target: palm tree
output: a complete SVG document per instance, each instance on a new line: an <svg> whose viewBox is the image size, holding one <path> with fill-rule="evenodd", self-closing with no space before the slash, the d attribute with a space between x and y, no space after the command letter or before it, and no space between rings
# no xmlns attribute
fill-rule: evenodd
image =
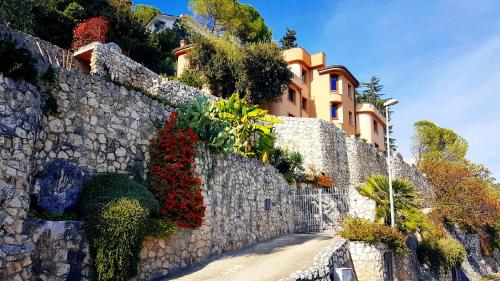
<svg viewBox="0 0 500 281"><path fill-rule="evenodd" d="M417 195L418 195L412 182L408 180L399 178L392 181L394 196L394 201L395 217L398 227L402 230L406 229L405 225L408 219L408 214L419 208L419 199L417 199ZM381 175L372 175L368 180L359 190L360 194L369 198L370 198L376 202L376 221L385 223L387 226L390 222L390 211L389 182L388 177Z"/></svg>

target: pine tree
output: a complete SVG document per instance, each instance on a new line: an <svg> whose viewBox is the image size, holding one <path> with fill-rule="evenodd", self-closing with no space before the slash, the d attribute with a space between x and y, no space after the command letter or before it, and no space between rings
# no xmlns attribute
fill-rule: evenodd
<svg viewBox="0 0 500 281"><path fill-rule="evenodd" d="M284 50L290 49L293 48L298 47L298 45L296 42L297 38L296 36L297 32L295 30L287 28L287 32L286 33L282 39L280 39L281 49Z"/></svg>

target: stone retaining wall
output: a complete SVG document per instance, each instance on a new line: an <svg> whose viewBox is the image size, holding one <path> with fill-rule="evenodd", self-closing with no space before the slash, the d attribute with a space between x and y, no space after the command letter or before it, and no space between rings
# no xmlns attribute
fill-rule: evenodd
<svg viewBox="0 0 500 281"><path fill-rule="evenodd" d="M174 107L191 103L201 96L213 101L219 100L215 97L207 94L194 88L187 86L177 81L168 80L155 73L139 63L122 54L115 44L93 43L87 47L93 50L90 65L91 69L90 73L103 79L117 82L130 87L141 89L152 95L156 95L162 98Z"/></svg>
<svg viewBox="0 0 500 281"><path fill-rule="evenodd" d="M362 242L350 241L349 243L349 247L357 277L359 281L383 281L388 280L388 274L385 267L384 260L384 253L388 252L386 246L382 244L374 245L370 245Z"/></svg>
<svg viewBox="0 0 500 281"><path fill-rule="evenodd" d="M31 238L23 233L23 221L27 218L30 202L30 182L33 169L33 153L35 149L35 136L38 130L41 116L40 101L40 95L35 86L22 82L18 83L0 74L0 280L30 277L31 254L35 248Z"/></svg>
<svg viewBox="0 0 500 281"><path fill-rule="evenodd" d="M221 156L201 147L197 158L198 172L202 177L204 201L207 207L205 220L202 226L196 229L183 229L169 239L155 239L146 241L141 253L140 280L146 280L165 275L170 271L198 263L213 255L242 248L261 241L288 234L293 232L292 190L283 178L272 166L264 165L259 161L247 159L239 156L231 155ZM265 210L265 199L271 199L271 210Z"/></svg>
<svg viewBox="0 0 500 281"><path fill-rule="evenodd" d="M1 189L1 210L0 279L28 280L34 277L44 280L89 280L88 245L84 236L82 224L78 222L51 222L29 219L30 204L42 204L41 196L47 196L48 201L78 197L78 193L65 198L65 185L51 187L50 194L40 191L46 182L58 185L58 181L48 181L43 177L74 170L86 175L104 172L124 172L133 167L144 170L148 159L148 143L156 131L154 125L173 112L173 108L152 99L141 91L134 91L104 80L100 77L61 70L58 73L58 87L51 92L57 101L58 113L52 116L42 116L42 99L36 87L0 76L0 106L2 117L0 121ZM196 160L199 172L203 179L203 193L207 207L206 218L202 227L195 230L180 230L178 234L166 240L147 240L144 246L140 270L142 280L167 273L173 269L200 262L212 255L240 248L264 240L290 233L293 229L291 189L279 172L270 166L241 157L215 154L202 147ZM176 83L165 83L163 97L175 106L205 94L193 89ZM272 204L270 210L265 210L264 201L269 198Z"/></svg>
<svg viewBox="0 0 500 281"><path fill-rule="evenodd" d="M279 281L331 281L335 280L335 268L352 268L352 263L349 251L349 242L339 237L335 237L330 245L315 256L313 266L306 269L299 270L291 274L288 278L282 279ZM354 271L352 281L356 281Z"/></svg>
<svg viewBox="0 0 500 281"><path fill-rule="evenodd" d="M16 31L6 26L0 24L0 39L9 40L15 43L18 47L22 47L28 49L37 62L37 68L42 72L46 70L50 66L57 68L64 68L76 71L80 71L81 67L80 63L74 58L72 52L30 35Z"/></svg>
<svg viewBox="0 0 500 281"><path fill-rule="evenodd" d="M433 191L433 186L427 179L423 174L418 171L416 166L409 164L403 160L401 156L396 156L391 158L394 176L397 178L404 178L412 181L415 186L420 198L423 199L422 203L423 207L429 208L432 207Z"/></svg>

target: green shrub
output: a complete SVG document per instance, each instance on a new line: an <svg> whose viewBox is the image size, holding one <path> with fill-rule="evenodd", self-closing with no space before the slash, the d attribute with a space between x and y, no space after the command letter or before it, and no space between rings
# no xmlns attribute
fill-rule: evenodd
<svg viewBox="0 0 500 281"><path fill-rule="evenodd" d="M111 173L96 176L85 182L77 209L79 213L87 222L87 229L96 269L98 280L125 280L137 274L137 264L142 243L148 229L149 216L159 214L158 203L153 195L143 186L130 179L128 175ZM167 228L158 223L157 233Z"/></svg>
<svg viewBox="0 0 500 281"><path fill-rule="evenodd" d="M8 40L0 40L0 73L2 73L6 76L17 80L22 79L32 84L36 85L38 72L35 66L36 62L32 56L29 50L22 48L17 48L15 44Z"/></svg>
<svg viewBox="0 0 500 281"><path fill-rule="evenodd" d="M183 72L180 76L176 78L176 80L186 85L199 89L201 89L205 83L202 77L198 74L196 72L188 70Z"/></svg>
<svg viewBox="0 0 500 281"><path fill-rule="evenodd" d="M385 244L388 248L400 253L408 251L406 243L406 237L400 231L384 225L372 222L368 220L359 218L348 218L343 221L343 228L340 233L341 236L346 239L352 241L361 241L370 244L374 244L381 243Z"/></svg>
<svg viewBox="0 0 500 281"><path fill-rule="evenodd" d="M128 175L113 173L97 175L84 183L83 189L79 205L79 213L84 217L97 213L107 204L113 201L123 198L131 198L136 199L153 215L157 215L159 211L158 203L152 193L143 186L130 179Z"/></svg>
<svg viewBox="0 0 500 281"><path fill-rule="evenodd" d="M162 238L167 237L175 233L177 229L177 225L173 222L166 220L168 219L162 218L153 218L148 221L147 229L146 232L146 236L154 237L155 238Z"/></svg>
<svg viewBox="0 0 500 281"><path fill-rule="evenodd" d="M275 148L272 152L270 156L270 164L274 166L285 178L289 184L295 183L299 176L299 173L304 170L303 165L303 158L301 154L297 152L293 152L289 153L281 148Z"/></svg>
<svg viewBox="0 0 500 281"><path fill-rule="evenodd" d="M90 239L92 248L95 254L94 258L98 280L127 280L137 274L137 264L145 233L144 223L147 219L149 215L149 211L140 204L139 200L128 198L121 198L105 205L100 212L90 219L89 223L89 227L91 231Z"/></svg>
<svg viewBox="0 0 500 281"><path fill-rule="evenodd" d="M428 240L424 240L420 243L419 243L417 252L420 262L426 264L432 268L437 271L440 267L444 267L446 269L450 269L462 263L465 259L467 255L466 251L463 245L458 241L454 239L450 238L438 238L440 239Z"/></svg>

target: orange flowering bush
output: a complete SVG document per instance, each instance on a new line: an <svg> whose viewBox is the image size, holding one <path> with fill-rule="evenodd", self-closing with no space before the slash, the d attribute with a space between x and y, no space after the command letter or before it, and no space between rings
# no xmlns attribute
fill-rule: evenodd
<svg viewBox="0 0 500 281"><path fill-rule="evenodd" d="M93 18L81 23L76 26L73 32L73 38L72 49L77 50L83 46L95 42L101 42L103 43L107 41L108 34L110 29L107 20L102 17Z"/></svg>
<svg viewBox="0 0 500 281"><path fill-rule="evenodd" d="M167 120L165 127L159 130L158 136L151 141L151 149L150 153L151 159L149 165L149 174L150 188L159 200L160 210L161 215L171 221L177 222L180 227L200 227L205 214L205 208L201 191L201 179L194 174L195 165L194 160L196 153L195 145L198 140L197 134L191 129L180 129L176 127L178 113L174 112Z"/></svg>

